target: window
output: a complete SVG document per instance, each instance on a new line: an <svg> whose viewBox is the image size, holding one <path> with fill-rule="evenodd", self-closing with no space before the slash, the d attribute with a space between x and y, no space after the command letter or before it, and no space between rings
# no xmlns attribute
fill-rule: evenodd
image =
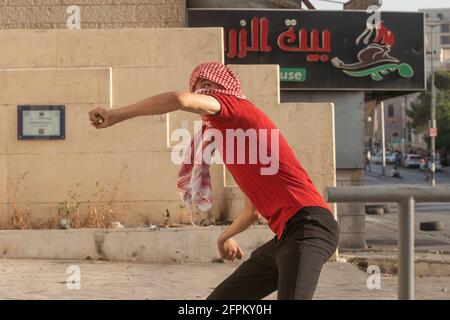
<svg viewBox="0 0 450 320"><path fill-rule="evenodd" d="M392 104L388 106L388 117L394 117L394 104L393 106Z"/></svg>
<svg viewBox="0 0 450 320"><path fill-rule="evenodd" d="M441 33L449 33L450 31L450 24L441 24Z"/></svg>
<svg viewBox="0 0 450 320"><path fill-rule="evenodd" d="M438 13L437 16L438 19L442 20L443 18L443 14L442 13Z"/></svg>
<svg viewBox="0 0 450 320"><path fill-rule="evenodd" d="M444 45L449 45L450 43L450 36L441 36L441 44Z"/></svg>

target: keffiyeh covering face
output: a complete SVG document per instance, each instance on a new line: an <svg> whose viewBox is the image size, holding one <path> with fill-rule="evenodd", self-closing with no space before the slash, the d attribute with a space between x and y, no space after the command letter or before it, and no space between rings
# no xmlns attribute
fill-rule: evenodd
<svg viewBox="0 0 450 320"><path fill-rule="evenodd" d="M205 158L212 155L204 155L203 152L213 142L208 132L210 125L204 116L201 130L195 134L180 170L177 181L177 188L182 198L183 203L190 207L194 202L200 210L206 211L212 207L211 182L209 170L209 163L205 162ZM226 66L220 63L214 62L200 64L194 69L190 77L189 88L191 93L194 93L195 85L200 78L211 81L222 86L225 89L200 89L195 91L195 93L202 94L215 94L213 93L225 94L243 98L239 81L232 71Z"/></svg>

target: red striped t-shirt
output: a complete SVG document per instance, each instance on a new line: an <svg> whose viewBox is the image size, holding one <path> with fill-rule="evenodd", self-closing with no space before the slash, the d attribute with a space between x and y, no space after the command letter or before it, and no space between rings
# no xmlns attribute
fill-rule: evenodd
<svg viewBox="0 0 450 320"><path fill-rule="evenodd" d="M213 96L221 105L221 109L217 114L205 116L210 123L212 127L220 131L223 138L223 148L217 148L226 166L238 185L251 201L261 215L268 220L268 225L280 239L283 232L285 224L293 215L303 207L312 206L319 206L331 210L323 198L319 193L308 175L301 165L294 152L281 132L276 139L277 127L265 114L248 100L228 95L215 93L209 95ZM249 135L257 138L257 151L248 138L245 139L244 148L239 149L238 144L239 140L231 135L245 132ZM261 175L261 168L272 168L270 174ZM275 147L272 151L272 143L278 143L278 153ZM241 161L245 159L244 163L238 163L239 157ZM242 159L242 149L246 153ZM254 157L250 156L252 151ZM229 142L233 141L234 146ZM262 158L260 154L262 148Z"/></svg>

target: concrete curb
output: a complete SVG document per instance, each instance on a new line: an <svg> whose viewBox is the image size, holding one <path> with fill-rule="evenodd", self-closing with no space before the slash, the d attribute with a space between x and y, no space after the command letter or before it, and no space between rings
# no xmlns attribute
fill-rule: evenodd
<svg viewBox="0 0 450 320"><path fill-rule="evenodd" d="M123 261L132 261L154 263L210 262L219 258L216 243L217 238L226 226L216 226L200 228L187 226L178 228L165 228L154 230L146 228L126 229L80 229L58 230L0 230L0 257L22 259L94 260ZM253 226L241 234L235 237L244 251L247 259L253 250L272 238L274 234L266 225Z"/></svg>
<svg viewBox="0 0 450 320"><path fill-rule="evenodd" d="M393 275L397 274L398 262L397 252L391 251L393 252L366 252L350 253L348 252L340 254L340 258L355 265L362 270L366 271L368 266L374 265L378 266L383 274L389 274ZM420 276L424 277L429 276L450 276L450 254L415 253L415 276Z"/></svg>

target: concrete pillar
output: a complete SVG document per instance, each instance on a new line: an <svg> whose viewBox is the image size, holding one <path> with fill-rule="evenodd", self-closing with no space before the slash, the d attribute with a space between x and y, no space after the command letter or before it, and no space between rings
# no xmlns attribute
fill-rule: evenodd
<svg viewBox="0 0 450 320"><path fill-rule="evenodd" d="M322 91L282 91L281 96L281 102L330 102L334 103L335 109L335 130L336 152L336 182L337 186L360 186L364 185L364 108L365 103L363 92ZM338 220L340 225L341 238L339 247L342 249L362 249L366 247L365 238L365 212L363 204L348 204L345 203L337 205Z"/></svg>

